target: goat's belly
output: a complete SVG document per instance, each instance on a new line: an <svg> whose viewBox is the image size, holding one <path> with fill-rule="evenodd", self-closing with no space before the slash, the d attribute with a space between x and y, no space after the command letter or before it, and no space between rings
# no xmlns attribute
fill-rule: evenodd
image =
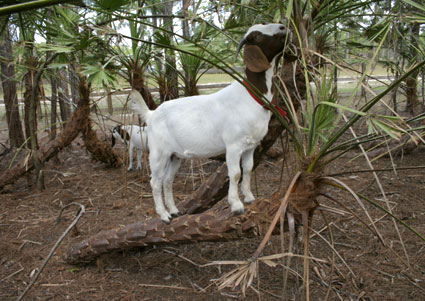
<svg viewBox="0 0 425 301"><path fill-rule="evenodd" d="M178 149L174 154L178 157L183 159L206 158L213 157L225 153L225 145L220 142L214 144L204 143L199 143L200 141L197 143L188 143Z"/></svg>

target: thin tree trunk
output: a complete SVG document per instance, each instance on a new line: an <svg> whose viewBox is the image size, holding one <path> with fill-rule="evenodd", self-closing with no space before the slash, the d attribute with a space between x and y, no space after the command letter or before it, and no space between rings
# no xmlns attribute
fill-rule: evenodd
<svg viewBox="0 0 425 301"><path fill-rule="evenodd" d="M175 51L166 49L165 52L165 58L166 62L165 71L167 91L164 100L169 100L179 98L178 79ZM169 32L169 39L172 40L174 35L172 34L174 30L173 25L173 18L164 18L164 25ZM170 1L163 3L164 15L172 16L173 12L172 13L174 1Z"/></svg>
<svg viewBox="0 0 425 301"><path fill-rule="evenodd" d="M109 87L106 87L106 93L108 112L109 115L113 115L113 104L111 90Z"/></svg>
<svg viewBox="0 0 425 301"><path fill-rule="evenodd" d="M50 98L51 104L51 111L50 122L51 120L50 129L50 139L53 139L52 140L56 138L57 130L57 99L58 101L57 92L57 82L53 74L50 76L51 90L51 100Z"/></svg>
<svg viewBox="0 0 425 301"><path fill-rule="evenodd" d="M191 78L191 74L189 71L188 66L183 66L184 72L184 84L185 96L188 96L199 95L199 91L196 84L196 78ZM190 5L191 1L189 0L182 0L182 10L184 18L182 20L182 25L183 35L186 39L190 39L190 30L188 16L188 9Z"/></svg>
<svg viewBox="0 0 425 301"><path fill-rule="evenodd" d="M71 114L69 95L69 91L67 78L68 78L66 69L62 69L58 71L59 80L58 85L59 90L58 95L59 103L61 119L62 119L62 125L65 126Z"/></svg>
<svg viewBox="0 0 425 301"><path fill-rule="evenodd" d="M68 65L68 71L71 94L72 103L75 104L77 104L79 100L79 80L74 67L73 64L69 64L71 65Z"/></svg>
<svg viewBox="0 0 425 301"><path fill-rule="evenodd" d="M33 56L29 55L26 61L26 66L28 70L25 76L25 83L24 102L25 116L24 114L25 133L27 138L31 137L33 131L36 142L37 140L37 118L36 114L39 103L39 93L38 89L36 90L34 108L33 113L34 111L34 116L30 117L31 113L31 101L32 89L34 85L34 80L36 72L38 65L37 59ZM38 147L38 143L36 143L36 150ZM33 124L30 126L30 122Z"/></svg>
<svg viewBox="0 0 425 301"><path fill-rule="evenodd" d="M416 116L424 112L424 108L423 104L419 100L417 89L417 84L419 72L418 70L410 75L406 80L406 87L407 107L410 113L414 116ZM416 63L416 59L417 54L419 35L420 27L420 23L414 23L411 28L410 49L410 56L412 60L412 65Z"/></svg>
<svg viewBox="0 0 425 301"><path fill-rule="evenodd" d="M13 57L13 52L11 39L9 31L9 28L5 28L3 37L0 41L0 55L4 58L0 60L1 74L1 78L4 95L4 99L6 111L6 117L9 134L9 139L11 147L19 147L25 142L22 126L20 119L19 108L15 77L15 67Z"/></svg>

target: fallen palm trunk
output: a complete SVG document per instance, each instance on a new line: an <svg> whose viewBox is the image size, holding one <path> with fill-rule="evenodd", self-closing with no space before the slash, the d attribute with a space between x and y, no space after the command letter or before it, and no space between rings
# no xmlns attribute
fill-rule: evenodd
<svg viewBox="0 0 425 301"><path fill-rule="evenodd" d="M282 199L282 193L276 193L269 199L259 199L247 207L243 214L235 216L231 213L226 202L220 202L210 209L200 214L184 215L172 220L170 224L166 224L157 217L150 220L137 222L129 225L100 232L85 240L70 247L65 258L68 263L73 264L88 262L103 254L115 251L120 251L152 245L192 243L202 241L234 240L243 237L250 237L259 235L267 229L277 210Z"/></svg>
<svg viewBox="0 0 425 301"><path fill-rule="evenodd" d="M90 119L88 118L84 127L82 131L83 137L84 142L87 150L92 154L92 158L105 164L109 167L117 167L122 166L123 162L123 154L113 149L110 143L104 142L99 139L95 130L93 130Z"/></svg>

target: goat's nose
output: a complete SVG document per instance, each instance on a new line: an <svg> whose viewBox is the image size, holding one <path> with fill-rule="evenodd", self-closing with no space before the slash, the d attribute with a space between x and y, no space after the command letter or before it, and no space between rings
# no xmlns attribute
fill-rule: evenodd
<svg viewBox="0 0 425 301"><path fill-rule="evenodd" d="M286 29L285 26L282 25L278 28L281 30L285 30Z"/></svg>

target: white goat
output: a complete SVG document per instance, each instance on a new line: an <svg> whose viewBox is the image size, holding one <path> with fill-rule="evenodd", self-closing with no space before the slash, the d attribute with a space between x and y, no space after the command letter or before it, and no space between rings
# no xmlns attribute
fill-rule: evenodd
<svg viewBox="0 0 425 301"><path fill-rule="evenodd" d="M133 166L133 150L137 148L137 169L140 170L142 166L141 161L143 151L147 148L147 135L145 127L141 127L136 125L131 125L123 126L117 125L112 131L112 146L116 145L115 144L115 139L119 140L127 146L129 150L129 164L128 171L132 170Z"/></svg>
<svg viewBox="0 0 425 301"><path fill-rule="evenodd" d="M162 220L168 224L172 217L177 216L179 212L174 202L172 188L173 181L182 159L205 158L216 156L225 153L228 168L229 182L228 200L233 214L241 214L244 210L244 204L239 200L238 185L241 176L240 163L242 158L243 177L241 188L245 203L251 203L256 199L251 191L250 185L254 151L267 132L271 113L258 103L259 99L251 94L244 85L236 81L230 85L214 94L186 97L165 102L153 111L149 110L140 94L134 90L130 94L131 106L147 124L147 134L150 153L149 160L152 174L151 181L156 210ZM279 56L282 52L287 31L283 25L275 24L255 25L250 28L239 45L238 52L245 44L244 55L244 60L247 67L245 73L250 86L254 87L264 95L268 101L272 102L272 81ZM165 209L162 198L162 191L169 211Z"/></svg>

